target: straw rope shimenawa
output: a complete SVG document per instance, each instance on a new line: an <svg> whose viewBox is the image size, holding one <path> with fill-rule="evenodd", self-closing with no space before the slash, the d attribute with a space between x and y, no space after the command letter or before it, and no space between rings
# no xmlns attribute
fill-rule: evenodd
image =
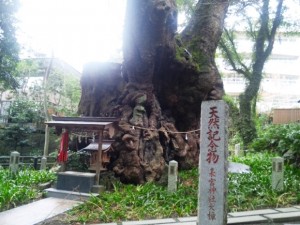
<svg viewBox="0 0 300 225"><path fill-rule="evenodd" d="M135 129L147 130L154 131L161 131L169 133L180 134L194 133L200 131L200 129L193 130L181 132L182 131L166 131L166 130L161 128L159 129L147 128L138 126L126 125L118 125L121 127L126 128L130 128L134 130Z"/></svg>
<svg viewBox="0 0 300 225"><path fill-rule="evenodd" d="M138 126L128 125L119 125L119 127L124 128L129 128L133 130L137 129L144 130L155 131L160 132L158 131L165 132L175 134L184 134L200 132L201 130L202 129L198 129L186 131L168 131L163 128L155 129L151 128L147 128ZM76 131L72 131L71 133L76 136L83 137L93 136L95 135L93 130L85 130L80 132Z"/></svg>

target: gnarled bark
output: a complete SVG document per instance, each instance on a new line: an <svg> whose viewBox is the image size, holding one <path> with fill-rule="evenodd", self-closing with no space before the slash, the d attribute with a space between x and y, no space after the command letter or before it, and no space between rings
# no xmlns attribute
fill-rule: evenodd
<svg viewBox="0 0 300 225"><path fill-rule="evenodd" d="M78 114L85 116L116 116L112 108L116 103L118 98L122 92L125 85L125 81L123 79L121 75L121 64L115 63L90 63L85 65L81 79L81 85L82 93L80 101L78 108Z"/></svg>
<svg viewBox="0 0 300 225"><path fill-rule="evenodd" d="M197 54L202 54L205 60L200 61L186 50L184 44L188 42L188 37L184 35L183 41L176 37L177 25L177 12L175 0L128 0L124 34L124 61L122 69L123 77L127 83L114 106L109 107L110 111L117 110L120 116L119 129L113 145L115 159L112 163L112 170L120 177L123 182L136 184L159 180L168 161L175 159L179 162L180 168L190 168L198 165L199 143L199 132L190 132L188 131L199 129L200 107L202 100L220 99L224 93L222 82L215 66L213 57L217 44L207 42L202 44L203 40L210 40L214 42L219 40L226 10L227 1L218 0L219 4L224 4L223 10L217 11L221 15L218 22L209 21L205 22L205 29L213 29L209 32L196 33L204 23L194 23L188 34L196 38ZM85 110L84 100L82 100L81 111ZM202 38L197 35L204 35Z"/></svg>

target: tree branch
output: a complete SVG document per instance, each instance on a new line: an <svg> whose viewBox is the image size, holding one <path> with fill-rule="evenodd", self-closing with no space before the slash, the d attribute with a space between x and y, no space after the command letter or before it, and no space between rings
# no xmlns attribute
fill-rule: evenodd
<svg viewBox="0 0 300 225"><path fill-rule="evenodd" d="M273 47L275 39L276 32L281 23L283 18L282 13L283 4L283 0L279 0L278 3L276 11L275 19L274 17L273 23L269 36L268 41L268 45L265 51L265 57L267 57L271 54Z"/></svg>
<svg viewBox="0 0 300 225"><path fill-rule="evenodd" d="M233 70L240 74L244 75L244 77L248 80L250 80L251 76L250 70L249 69L243 62L240 56L240 54L238 54L235 43L234 44L233 34L231 33L226 29L224 29L225 41L224 39L224 35L220 42L220 46L224 52L230 65L232 66ZM230 46L227 46L226 41L227 39L228 41Z"/></svg>

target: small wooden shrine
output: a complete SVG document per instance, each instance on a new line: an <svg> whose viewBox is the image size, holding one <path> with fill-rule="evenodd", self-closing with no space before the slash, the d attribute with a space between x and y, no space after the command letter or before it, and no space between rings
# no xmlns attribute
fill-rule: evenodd
<svg viewBox="0 0 300 225"><path fill-rule="evenodd" d="M85 132L94 133L94 132L98 134L98 142L90 144L91 146L86 149L91 151L91 170L96 170L96 184L99 184L100 174L100 170L105 170L107 163L107 158L108 156L106 151L112 142L104 141L104 130L109 136L113 136L116 124L120 120L115 117L62 117L52 116L52 120L44 123L50 127L54 127L58 130L66 129L69 133L76 132ZM104 153L102 157L102 155L104 149Z"/></svg>
<svg viewBox="0 0 300 225"><path fill-rule="evenodd" d="M79 151L81 152L85 151L90 153L90 166L88 169L91 171L96 171L97 160L98 156L98 145L99 141L98 140L94 140L96 141L89 144L89 145ZM113 140L109 140L103 139L102 144L101 164L100 172L101 171L103 171L107 170L107 165L109 164L110 160L109 150L111 149L111 145L113 142Z"/></svg>

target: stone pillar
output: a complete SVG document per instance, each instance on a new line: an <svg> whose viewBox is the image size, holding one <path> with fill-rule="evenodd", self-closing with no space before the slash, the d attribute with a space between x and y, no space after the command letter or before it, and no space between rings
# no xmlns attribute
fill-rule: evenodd
<svg viewBox="0 0 300 225"><path fill-rule="evenodd" d="M280 157L274 157L272 160L272 189L277 191L281 191L283 190L284 172L284 159Z"/></svg>
<svg viewBox="0 0 300 225"><path fill-rule="evenodd" d="M199 163L199 172L200 170L199 183L198 210L198 225L227 225L227 183L228 163L227 159L228 153L227 128L228 114L228 110L224 101L203 101L201 107L201 133Z"/></svg>
<svg viewBox="0 0 300 225"><path fill-rule="evenodd" d="M47 157L43 156L41 159L41 165L40 170L46 170L47 166Z"/></svg>
<svg viewBox="0 0 300 225"><path fill-rule="evenodd" d="M243 149L240 148L240 143L239 143L235 145L235 151L234 149L235 155L236 156L244 156L244 152Z"/></svg>
<svg viewBox="0 0 300 225"><path fill-rule="evenodd" d="M168 190L169 192L173 192L177 191L177 187L178 173L178 162L174 160L173 160L169 162L168 173Z"/></svg>
<svg viewBox="0 0 300 225"><path fill-rule="evenodd" d="M16 151L12 151L14 152L11 152L10 158L10 162L9 167L12 172L13 173L17 173L18 171L19 164L20 158L20 153Z"/></svg>

